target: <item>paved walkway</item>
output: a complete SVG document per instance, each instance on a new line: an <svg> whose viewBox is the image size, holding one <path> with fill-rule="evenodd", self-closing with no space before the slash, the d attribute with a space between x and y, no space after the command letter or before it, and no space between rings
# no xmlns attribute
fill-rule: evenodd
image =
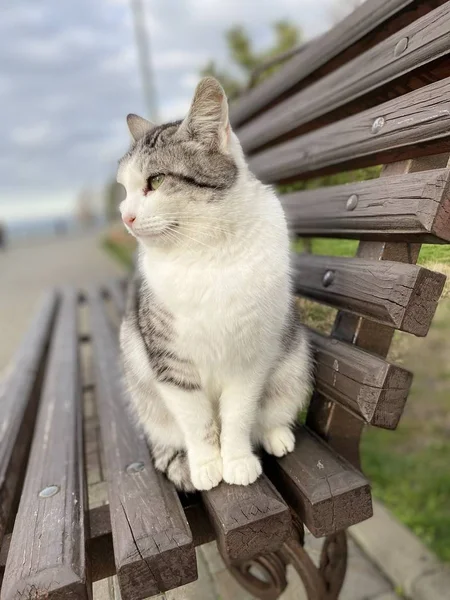
<svg viewBox="0 0 450 600"><path fill-rule="evenodd" d="M100 248L98 234L88 234L75 238L58 238L11 247L6 253L0 253L0 374L6 367L27 326L41 294L51 286L67 284L82 286L119 275L122 269ZM214 543L198 548L199 581L157 597L162 600L251 600L252 596L244 591L226 570ZM358 548L354 542L350 542L349 570L340 600L393 600L397 598L387 580ZM94 600L118 600L120 597L115 577L94 584ZM305 596L300 582L295 573L289 572L290 585L283 595L283 600L304 600ZM308 543L312 555L317 561L320 545L310 537Z"/></svg>
<svg viewBox="0 0 450 600"><path fill-rule="evenodd" d="M75 237L57 237L46 240L35 240L11 246L6 252L0 252L0 375L6 367L30 320L42 294L52 286L68 284L83 286L101 279L116 276L121 273L121 268L99 247L99 233L90 233Z"/></svg>

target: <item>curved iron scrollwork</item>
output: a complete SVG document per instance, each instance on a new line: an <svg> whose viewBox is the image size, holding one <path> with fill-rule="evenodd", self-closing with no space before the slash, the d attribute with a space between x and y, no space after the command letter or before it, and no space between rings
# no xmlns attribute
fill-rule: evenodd
<svg viewBox="0 0 450 600"><path fill-rule="evenodd" d="M308 600L337 600L344 581L347 563L347 540L345 531L331 535L325 539L322 549L319 568L315 565L304 548L304 530L302 524L296 523L296 536L286 541L281 549L277 552L259 556L254 559L237 564L228 565L230 571L242 586L259 600L276 600L287 587L286 568L288 564L292 565L302 580Z"/></svg>
<svg viewBox="0 0 450 600"><path fill-rule="evenodd" d="M286 565L283 559L276 553L269 553L271 554L262 555L252 560L243 562L236 565L229 565L229 570L241 585L253 595L262 600L276 600L287 587L286 572Z"/></svg>

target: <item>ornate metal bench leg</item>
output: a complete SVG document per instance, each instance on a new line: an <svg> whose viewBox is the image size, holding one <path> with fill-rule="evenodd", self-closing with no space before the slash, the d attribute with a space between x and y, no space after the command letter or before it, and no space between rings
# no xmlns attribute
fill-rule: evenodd
<svg viewBox="0 0 450 600"><path fill-rule="evenodd" d="M304 539L303 530L297 525L298 537L288 540L278 552L259 556L254 559L237 564L228 565L229 570L242 586L253 595L261 600L276 600L287 586L286 573L286 568L289 563L293 566L303 582L308 600L337 600L344 581L347 563L347 539L345 531L334 534L326 538L322 549L319 569L315 566L303 546Z"/></svg>
<svg viewBox="0 0 450 600"><path fill-rule="evenodd" d="M341 531L326 538L321 553L320 569L321 577L325 583L327 600L332 600L337 599L341 590L345 577L347 565L347 536L345 531Z"/></svg>

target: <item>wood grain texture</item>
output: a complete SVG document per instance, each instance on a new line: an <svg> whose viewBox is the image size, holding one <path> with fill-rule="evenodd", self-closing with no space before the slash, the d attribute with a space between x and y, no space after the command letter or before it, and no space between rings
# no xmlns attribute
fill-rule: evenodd
<svg viewBox="0 0 450 600"><path fill-rule="evenodd" d="M301 236L338 237L374 240L422 242L433 243L450 241L450 195L449 191L450 171L446 169L439 169L401 176L370 180L346 185L328 187L282 195L280 199L286 214L290 231ZM356 206L349 210L346 205L353 196Z"/></svg>
<svg viewBox="0 0 450 600"><path fill-rule="evenodd" d="M89 510L87 516L89 524L86 551L91 571L91 578L93 582L115 575L116 571L113 546L109 504L105 504ZM215 540L215 534L203 505L197 497L191 495L189 502L184 508L186 516L191 528L194 538L194 545L198 546ZM6 562L11 541L11 534L6 534L0 549L0 582Z"/></svg>
<svg viewBox="0 0 450 600"><path fill-rule="evenodd" d="M426 336L446 279L444 275L413 265L403 265L388 261L379 262L354 258L343 258L302 254L293 257L293 269L294 283L297 293L308 298L327 304L346 312L351 312L388 326L420 336ZM325 274L330 274L332 282L328 285L324 284Z"/></svg>
<svg viewBox="0 0 450 600"><path fill-rule="evenodd" d="M285 100L239 129L238 136L245 152L249 153L274 141L291 137L393 98L413 89L420 87L420 73L425 73L422 86L434 81L432 61L442 58L450 53L450 4L446 3L354 59L335 71ZM450 75L450 60L440 61L436 80ZM401 53L395 53L396 44L403 39L408 39L407 48ZM362 104L354 101L362 97L367 97ZM345 110L337 110L345 106Z"/></svg>
<svg viewBox="0 0 450 600"><path fill-rule="evenodd" d="M225 559L230 562L237 562L249 559L259 554L278 550L291 532L291 519L289 510L282 498L267 478L263 474L255 483L249 486L239 486L229 485L223 482L217 487L207 492L202 493L202 497L216 534L220 550Z"/></svg>
<svg viewBox="0 0 450 600"><path fill-rule="evenodd" d="M311 532L317 537L328 535L362 521L372 516L370 485L363 475L332 450L316 435L304 427L299 427L296 433L296 444L294 452L280 459L269 458L267 462L267 472L279 490Z"/></svg>
<svg viewBox="0 0 450 600"><path fill-rule="evenodd" d="M2 590L2 600L8 600L28 598L77 599L90 597L90 584L86 575L84 518L85 506L85 493L83 468L80 387L78 367L76 317L77 298L75 292L66 289L63 294L51 343L41 402L25 480L8 556ZM39 493L48 486L58 486L59 491L55 495L45 498L39 497Z"/></svg>
<svg viewBox="0 0 450 600"><path fill-rule="evenodd" d="M374 164L388 163L404 159L446 152L450 149L450 77L407 94L361 113L251 156L249 162L250 169L260 178L268 182L278 182L304 178ZM380 117L385 125L373 132L373 124Z"/></svg>
<svg viewBox="0 0 450 600"><path fill-rule="evenodd" d="M118 342L117 336L108 320L100 289L89 294L89 300L98 404L102 443L107 479L116 567L123 600L138 600L191 582L197 578L195 551L191 533L175 489L154 467L143 435L132 422L127 406L128 401L121 374ZM142 471L128 472L127 467L133 463L142 463Z"/></svg>
<svg viewBox="0 0 450 600"><path fill-rule="evenodd" d="M276 73L258 86L247 93L231 106L230 116L233 127L237 127L270 106L336 69L390 36L436 7L442 5L446 0L425 1L421 0L373 0L364 3L328 32L316 38L299 50L298 54Z"/></svg>
<svg viewBox="0 0 450 600"><path fill-rule="evenodd" d="M395 429L402 413L409 391L412 379L412 373L354 346L329 337L323 336L314 331L310 331L310 337L314 351L316 364L315 379L315 390L324 396L343 405L363 418L367 423L389 429Z"/></svg>
<svg viewBox="0 0 450 600"><path fill-rule="evenodd" d="M10 371L0 384L0 545L10 518L14 502L26 465L27 456L31 442L46 354L49 342L52 324L57 304L57 292L50 292L41 302L31 325L12 361Z"/></svg>
<svg viewBox="0 0 450 600"><path fill-rule="evenodd" d="M359 469L360 463L359 441L363 430L363 422L339 404L329 400L320 393L314 392L308 411L307 425L317 433L333 448ZM336 318L332 333L334 337L385 358L388 354L395 329L345 312L340 311ZM357 255L360 259L375 261L393 260L413 265L419 256L420 244L363 241L359 244ZM398 176L419 172L425 176L428 169L439 169L448 166L449 154L442 154L393 164L384 167L380 180L380 185L386 177L389 182Z"/></svg>

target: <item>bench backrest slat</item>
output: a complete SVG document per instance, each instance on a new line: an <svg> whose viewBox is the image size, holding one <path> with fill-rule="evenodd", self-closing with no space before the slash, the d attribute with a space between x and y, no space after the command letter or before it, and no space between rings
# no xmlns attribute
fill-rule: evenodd
<svg viewBox="0 0 450 600"><path fill-rule="evenodd" d="M80 378L78 366L78 346L76 318L77 297L74 291L67 291L62 294L62 299L51 343L38 416L24 485L16 518L6 566L2 592L2 600L14 600L21 597L89 598L90 594L86 571L85 548L85 499L86 495L83 463Z"/></svg>
<svg viewBox="0 0 450 600"><path fill-rule="evenodd" d="M450 4L444 4L351 61L267 111L239 129L239 137L245 152L252 153L258 148L296 136L380 104L417 88L420 78L425 85L450 76L450 68L448 39L450 35Z"/></svg>
<svg viewBox="0 0 450 600"><path fill-rule="evenodd" d="M446 169L438 169L422 172L365 181L337 186L328 187L282 195L280 198L288 220L290 231L299 236L348 238L404 242L422 242L431 243L450 242L450 172Z"/></svg>
<svg viewBox="0 0 450 600"><path fill-rule="evenodd" d="M355 10L328 32L308 43L304 48L300 48L298 54L274 75L239 99L231 108L231 120L234 127L240 126L245 122L276 103L338 68L400 30L440 5L444 4L446 0L368 0Z"/></svg>
<svg viewBox="0 0 450 600"><path fill-rule="evenodd" d="M343 258L302 254L293 256L294 284L298 293L303 296L340 309L419 336L425 336L429 328L445 283L445 276L415 265L402 265L396 262L384 261L376 263L358 258Z"/></svg>
<svg viewBox="0 0 450 600"><path fill-rule="evenodd" d="M389 429L395 429L402 413L410 388L412 377L411 373L353 345L322 335L310 329L309 333L315 354L316 368L315 389L325 397L332 400L353 411L370 424Z"/></svg>
<svg viewBox="0 0 450 600"><path fill-rule="evenodd" d="M278 182L299 179L356 168L445 152L450 149L450 112L448 100L450 93L450 77L443 80L404 95L386 103L253 155L249 159L250 166L257 176L268 182Z"/></svg>

